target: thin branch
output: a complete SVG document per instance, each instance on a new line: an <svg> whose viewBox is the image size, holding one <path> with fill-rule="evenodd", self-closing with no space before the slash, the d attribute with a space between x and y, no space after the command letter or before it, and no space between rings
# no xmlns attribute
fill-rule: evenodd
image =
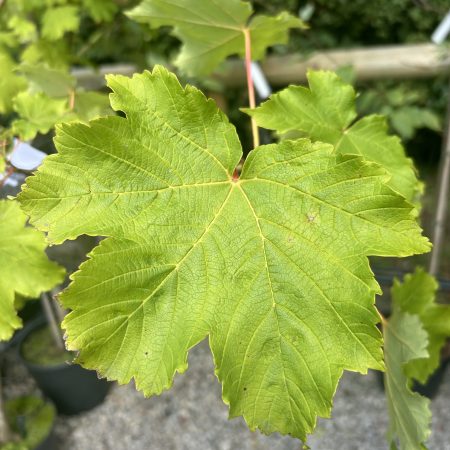
<svg viewBox="0 0 450 450"><path fill-rule="evenodd" d="M0 181L0 188L2 188L5 184L8 179L14 173L15 169L13 166L9 166L7 170L5 175L4 176Z"/></svg>
<svg viewBox="0 0 450 450"><path fill-rule="evenodd" d="M249 102L250 109L254 109L256 107L255 92L253 82L251 63L252 62L251 53L251 41L250 30L247 28L244 29L245 45L245 62L247 82ZM259 134L257 125L255 119L251 118L253 141L254 148L259 147Z"/></svg>
<svg viewBox="0 0 450 450"><path fill-rule="evenodd" d="M431 275L438 276L442 250L444 243L445 233L445 226L449 196L450 166L450 90L449 94L447 110L447 117L445 135L443 141L443 147L440 165L440 171L438 193L438 202L434 221L433 238L433 247L430 258L429 271Z"/></svg>
<svg viewBox="0 0 450 450"><path fill-rule="evenodd" d="M11 165L10 165L7 170L5 175L0 181L0 188L2 188L5 184L8 179L15 171L15 167ZM21 143L21 139L16 139L16 143L15 143L14 147L9 156L9 160L13 154L17 149ZM5 162L6 160L7 162L6 155L6 149L5 151L6 145L6 140L2 141L2 149L4 153Z"/></svg>

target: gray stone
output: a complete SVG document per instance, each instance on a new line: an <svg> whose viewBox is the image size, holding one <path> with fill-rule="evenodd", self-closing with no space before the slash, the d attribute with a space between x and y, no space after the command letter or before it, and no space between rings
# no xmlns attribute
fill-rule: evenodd
<svg viewBox="0 0 450 450"><path fill-rule="evenodd" d="M293 438L277 435L265 436L258 432L250 432L241 418L227 421L228 409L221 399L221 387L214 375L212 359L206 341L190 351L190 366L186 374L176 376L173 388L160 396L147 399L135 389L132 383L126 386L114 386L104 403L93 410L73 417L58 417L56 431L62 449L79 450L267 450L299 450L302 444ZM364 376L353 373L345 373L335 398L332 419L320 419L315 433L309 438L308 445L314 450L383 450L388 448L385 439L387 424L387 415L384 396L374 372ZM432 402L433 418L433 432L429 444L431 450L450 450L450 375L448 372L438 397ZM8 370L7 385L8 395L16 395L29 390L32 384L19 366ZM19 379L25 379L24 383L17 385Z"/></svg>

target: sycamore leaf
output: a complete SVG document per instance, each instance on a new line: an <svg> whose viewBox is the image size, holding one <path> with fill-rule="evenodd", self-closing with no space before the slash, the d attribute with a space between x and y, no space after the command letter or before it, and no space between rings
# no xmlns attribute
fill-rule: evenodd
<svg viewBox="0 0 450 450"><path fill-rule="evenodd" d="M78 30L80 18L79 17L79 10L77 6L69 5L64 5L46 9L42 17L42 36L46 39L53 41L55 41L63 37L66 32L74 32Z"/></svg>
<svg viewBox="0 0 450 450"><path fill-rule="evenodd" d="M26 88L27 84L25 79L19 76L14 73L15 63L8 54L0 51L0 114L2 114L10 112L12 108L12 100L18 93Z"/></svg>
<svg viewBox="0 0 450 450"><path fill-rule="evenodd" d="M388 433L389 441L401 450L421 450L425 448L424 444L430 433L431 412L429 408L429 400L410 390L404 368L405 364L428 356L427 347L427 335L418 316L402 312L398 307L394 307L394 313L389 320L383 323L384 349L386 369L385 376L385 387L390 419L390 425ZM400 445L395 445L396 440Z"/></svg>
<svg viewBox="0 0 450 450"><path fill-rule="evenodd" d="M248 28L251 36L253 59L261 59L269 46L286 43L288 39L288 32L290 28L304 28L305 24L299 19L284 12L276 17L256 16L249 21L253 11L250 3L237 0L229 0L225 2L214 0L144 0L127 14L132 18L140 22L148 23L153 28L164 26L174 27L173 32L184 44L180 54L176 62L177 66L190 75L206 75L210 73L227 57L234 54L245 55L244 30Z"/></svg>
<svg viewBox="0 0 450 450"><path fill-rule="evenodd" d="M0 340L5 340L10 338L14 330L21 327L21 319L17 316L14 306L15 294L30 297L37 297L41 292L52 289L57 284L63 280L64 270L48 259L45 253L46 244L43 234L30 227L26 227L26 217L20 209L16 201L0 200Z"/></svg>
<svg viewBox="0 0 450 450"><path fill-rule="evenodd" d="M329 416L336 385L344 369L366 373L369 368L382 368L381 337L376 325L379 319L372 302L379 289L368 264L367 255L405 255L428 251L429 245L414 220L413 208L386 185L385 170L354 155L336 155L331 145L304 139L260 147L250 152L238 181L232 175L243 154L235 129L214 103L193 87L182 88L175 76L158 66L152 71L130 77L108 76L113 109L123 111L127 117L113 116L92 121L89 126L81 124L58 125L55 143L59 154L49 156L20 194L20 203L38 229L48 231L49 241L57 243L84 234L106 236L76 274L60 301L71 311L64 321L68 349L80 351L77 362L123 384L135 378L137 388L150 396L170 387L175 373L187 370L187 351L208 335L218 378L223 384L223 398L230 406L230 416L243 415L252 430L257 427L266 433L277 431L304 439L314 428L317 415Z"/></svg>
<svg viewBox="0 0 450 450"><path fill-rule="evenodd" d="M22 64L19 68L20 73L29 81L29 88L32 93L42 92L50 97L68 97L71 91L75 88L76 80L65 70L51 68L45 65L38 65Z"/></svg>
<svg viewBox="0 0 450 450"><path fill-rule="evenodd" d="M398 280L394 280L394 285L392 289L392 297L394 302L400 307L402 311L412 314L418 315L428 336L428 348L427 346L428 357L420 359L415 359L406 365L406 373L410 378L414 378L423 384L427 381L428 377L433 373L440 363L440 352L448 337L450 337L450 306L446 305L440 305L435 303L436 292L438 285L434 277L425 272L423 269L417 268L415 273L406 275L402 284Z"/></svg>
<svg viewBox="0 0 450 450"><path fill-rule="evenodd" d="M13 132L23 140L29 140L35 137L38 132L44 134L54 127L56 123L60 122L68 111L68 103L67 99L54 99L49 97L42 93L31 94L27 92L21 92L14 98L14 110L19 114L20 118L13 121L12 126Z"/></svg>
<svg viewBox="0 0 450 450"><path fill-rule="evenodd" d="M292 132L300 132L315 141L327 142L334 145L339 153L363 155L367 160L381 164L392 176L389 185L410 201L415 201L423 186L417 179L413 163L406 155L398 137L388 135L386 118L376 115L368 116L356 121L355 92L352 86L344 83L334 72L316 71L309 71L307 75L310 87L291 86L276 94L272 95L270 99L254 110L244 109L244 111L254 118L259 126L276 131L281 134Z"/></svg>

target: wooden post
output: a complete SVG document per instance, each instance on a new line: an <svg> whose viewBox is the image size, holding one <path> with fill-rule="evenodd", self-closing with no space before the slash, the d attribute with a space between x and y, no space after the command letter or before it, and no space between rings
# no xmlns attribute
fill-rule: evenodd
<svg viewBox="0 0 450 450"><path fill-rule="evenodd" d="M444 135L439 173L438 194L438 202L435 215L432 241L433 243L433 248L431 253L429 269L430 274L434 276L438 275L442 250L444 243L446 218L448 207L449 195L450 167L450 82L449 84L446 127Z"/></svg>
<svg viewBox="0 0 450 450"><path fill-rule="evenodd" d="M5 411L4 404L3 392L2 375L2 357L0 353L0 444L4 444L11 440L11 431L8 424Z"/></svg>

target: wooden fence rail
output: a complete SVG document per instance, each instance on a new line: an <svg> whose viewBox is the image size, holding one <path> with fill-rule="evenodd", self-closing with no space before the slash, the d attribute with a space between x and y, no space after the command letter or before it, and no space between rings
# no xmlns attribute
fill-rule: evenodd
<svg viewBox="0 0 450 450"><path fill-rule="evenodd" d="M317 69L334 70L340 67L352 65L358 80L393 79L422 78L432 77L441 74L450 74L450 52L444 47L426 43L427 44L401 45L350 49L346 50L333 50L316 52L309 55L292 54L281 56L270 56L261 65L264 72L270 84L277 86L304 82L308 69ZM97 70L83 68L73 70L73 74L77 77L80 85L92 89L100 88L104 83L104 75L108 73L115 73L130 75L138 70L134 65L119 65L102 66ZM245 84L245 70L242 62L230 60L225 65L225 69L213 76L229 87L237 87Z"/></svg>

